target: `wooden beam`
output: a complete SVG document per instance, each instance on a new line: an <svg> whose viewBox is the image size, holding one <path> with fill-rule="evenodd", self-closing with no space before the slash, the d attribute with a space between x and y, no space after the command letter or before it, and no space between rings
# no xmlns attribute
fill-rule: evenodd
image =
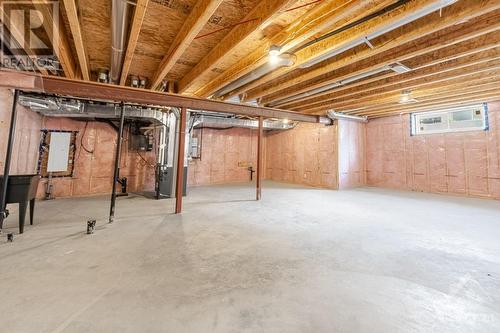
<svg viewBox="0 0 500 333"><path fill-rule="evenodd" d="M107 101L133 103L148 105L169 107L184 107L193 110L203 110L256 117L261 116L268 118L288 119L293 121L317 123L328 123L327 119L323 117L276 109L218 101L167 93L153 91L136 88L86 81L82 81L50 76L42 76L31 73L0 69L0 87L15 89L26 91L45 93L71 97Z"/></svg>
<svg viewBox="0 0 500 333"><path fill-rule="evenodd" d="M182 211L182 201L184 189L184 171L185 149L186 126L187 118L187 109L182 106L179 119L179 137L177 150L178 152L177 156L176 185L176 191L175 193L176 197L175 214L180 214Z"/></svg>
<svg viewBox="0 0 500 333"><path fill-rule="evenodd" d="M261 195L263 171L263 118L261 115L258 119L258 129L257 152L257 164L256 187L256 199L257 201L261 199Z"/></svg>
<svg viewBox="0 0 500 333"><path fill-rule="evenodd" d="M24 37L24 30L19 30L20 24L17 22L12 22L10 17L5 13L3 5L0 5L0 19L3 25L3 28L8 30L10 34L10 38L14 39L14 42L20 47L21 47L26 54L33 62L34 68L44 75L48 75L48 71L44 68L38 64L36 60L37 56L30 48L27 44Z"/></svg>
<svg viewBox="0 0 500 333"><path fill-rule="evenodd" d="M81 30L76 3L75 4L75 0L63 0L64 6L75 46L77 54L78 61L83 79L89 82L90 78L90 74L89 67Z"/></svg>
<svg viewBox="0 0 500 333"><path fill-rule="evenodd" d="M445 63L449 61L494 49L500 46L500 34L494 32L469 41L464 42L456 45L421 55L408 60L403 63L414 71L422 69L426 67L435 66L441 63ZM283 108L290 109L301 108L321 101L323 96L331 94L333 90L337 92L359 86L385 78L393 77L397 78L400 74L389 70L388 73L361 80L341 87L337 87L311 96L307 96L288 102L279 103L274 104ZM344 77L357 74L355 68L351 69L351 65L345 68L348 70ZM387 65L383 60L379 66ZM338 71L341 76L345 71ZM367 72L361 70L359 73ZM338 79L342 80L342 76Z"/></svg>
<svg viewBox="0 0 500 333"><path fill-rule="evenodd" d="M377 38L373 49L367 47L363 50L355 48L343 53L338 57L333 57L308 69L304 69L289 77L283 77L277 81L272 81L318 57L355 41L370 33L378 30L390 23L410 15L414 11L427 5L433 1L413 1L398 9L373 20L364 23L354 28L333 36L318 43L295 53L296 61L293 66L277 70L260 79L253 82L246 87L247 95L244 100L251 100L269 94L269 90L280 84L280 89L284 89L286 84L290 86L313 78L352 63L380 53L452 26L494 11L500 8L498 1L492 0L463 0L443 9L442 16L436 12Z"/></svg>
<svg viewBox="0 0 500 333"><path fill-rule="evenodd" d="M500 99L497 94L496 96L488 96L475 99L467 100L458 102L442 103L435 106L429 107L429 106L422 109L417 108L413 109L402 110L398 112L388 113L384 113L378 114L368 117L370 120L379 118L392 116L397 115L402 115L410 113L419 112L438 111L447 108L465 106L473 104L484 103L489 103L496 102L500 101Z"/></svg>
<svg viewBox="0 0 500 333"><path fill-rule="evenodd" d="M163 58L153 78L151 88L155 90L158 86L185 51L204 26L222 2L224 0L198 0L196 4L185 21L180 31L178 32L167 53Z"/></svg>
<svg viewBox="0 0 500 333"><path fill-rule="evenodd" d="M440 38L435 38L431 41L425 39L420 43L411 45L405 48L386 53L385 52L373 57L368 58L348 66L343 67L336 71L324 74L314 80L307 81L277 92L262 99L262 104L277 102L272 105L283 105L278 101L303 93L337 82L360 75L397 63L402 63L414 70L450 59L474 53L478 50L487 50L500 45L500 20L496 26L493 32L472 40L463 37L459 37L443 43ZM328 89L314 96L317 97L328 93ZM463 42L457 44L456 41ZM490 27L488 31L493 30Z"/></svg>
<svg viewBox="0 0 500 333"><path fill-rule="evenodd" d="M439 94L458 94L464 89L473 90L487 88L500 82L500 75L489 77L472 80L464 80L462 79L457 81L453 80L442 82L440 82L438 86L431 87L427 86L412 91L410 95L418 100ZM362 101L352 101L345 103L332 104L331 108L338 112L353 113L360 111L364 111L383 106L391 106L399 102L401 95L400 91L387 93L370 97Z"/></svg>
<svg viewBox="0 0 500 333"><path fill-rule="evenodd" d="M434 100L447 99L451 101L462 97L467 94L479 94L498 89L500 81L498 77L494 78L495 79L489 78L487 82L472 84L466 83L462 84L450 85L443 89L432 89L413 91L412 90L411 97L418 100L417 104L425 103ZM384 110L408 106L411 104L403 104L399 103L400 97L401 95L397 93L383 99L374 99L370 105L364 105L357 109L355 105L351 107L333 108L338 112L349 114L356 114L368 112L375 112L378 110Z"/></svg>
<svg viewBox="0 0 500 333"><path fill-rule="evenodd" d="M344 25L356 20L370 12L373 12L394 1L390 0L356 1L348 0L331 0L322 2L305 13L273 36L267 41L260 45L248 55L227 69L196 92L196 96L206 97L240 77L248 73L264 64L268 61L268 52L271 45L281 45L281 52L287 52L310 39L319 33L326 30L334 30Z"/></svg>
<svg viewBox="0 0 500 333"><path fill-rule="evenodd" d="M51 39L54 50L64 72L64 75L69 78L75 78L76 65L72 54L66 31L63 24L54 21L53 13L48 8L46 3L34 1L33 4L34 6L42 16L43 27L47 34ZM54 30L54 25L56 26L56 30Z"/></svg>
<svg viewBox="0 0 500 333"><path fill-rule="evenodd" d="M363 97L400 89L404 90L418 87L423 84L428 84L471 73L498 66L500 57L500 49L496 48L461 58L452 60L442 63L392 77L382 79L353 88L340 91L333 92L327 95L321 101L300 108L304 110L309 110L328 109L331 103L342 99L343 101L352 100L356 100Z"/></svg>
<svg viewBox="0 0 500 333"><path fill-rule="evenodd" d="M408 84L394 86L390 89L378 91L380 94L389 93L400 93L405 90L409 90L411 91L418 88L425 88L431 86L436 86L440 84L446 85L447 81L455 82L462 80L469 80L481 78L486 79L495 77L500 74L500 64L498 61L495 63L488 63L471 66L470 68L457 69L448 73L443 73L439 75L439 79L433 81L431 78L424 78ZM332 109L331 105L326 105L320 108L306 109L302 111L311 114L323 114L328 110ZM350 109L348 110L343 108L341 109L348 113L355 113L364 110L361 106L356 109ZM376 99L377 93L376 92L371 97ZM366 102L368 106L370 102Z"/></svg>
<svg viewBox="0 0 500 333"><path fill-rule="evenodd" d="M432 101L428 103L418 103L418 105L414 105L385 110L372 113L359 113L359 115L366 116L370 118L377 117L394 115L395 114L401 114L420 111L420 112L427 111L432 111L455 106L476 103L490 102L491 101L500 100L500 89L495 89L497 90L487 92L482 94L477 94L466 95L452 100L444 98L440 100Z"/></svg>
<svg viewBox="0 0 500 333"><path fill-rule="evenodd" d="M489 82L496 81L500 78L500 66L492 68L486 68L479 70L465 71L459 75L455 75L450 77L446 77L436 82L424 83L412 88L411 91L417 91L417 89L435 89L451 87L450 89L452 89L454 85L458 85L465 81L478 84L487 81ZM338 109L348 114L354 114L372 108L377 107L376 105L372 106L367 103L365 105L351 108L350 109L345 107ZM326 108L316 111L311 110L307 113L316 114L323 114L329 108ZM385 94L383 93L379 96L388 96L389 93L396 94L401 94L402 90L396 89ZM379 95L376 95L372 98L375 98Z"/></svg>
<svg viewBox="0 0 500 333"><path fill-rule="evenodd" d="M185 92L191 87L195 80L209 71L214 67L241 42L252 33L268 22L276 15L278 11L285 7L291 0L261 0L254 8L242 21L249 21L236 26L202 59L198 63L179 83L179 93Z"/></svg>
<svg viewBox="0 0 500 333"><path fill-rule="evenodd" d="M120 85L125 85L134 55L137 43L147 8L149 0L137 0L136 4L133 18L128 39L128 42L124 59L120 81Z"/></svg>

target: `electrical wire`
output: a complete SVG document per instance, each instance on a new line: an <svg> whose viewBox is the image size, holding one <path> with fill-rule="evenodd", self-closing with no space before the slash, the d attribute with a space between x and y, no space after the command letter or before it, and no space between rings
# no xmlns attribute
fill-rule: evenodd
<svg viewBox="0 0 500 333"><path fill-rule="evenodd" d="M261 18L252 18L254 19L249 19L235 24L224 27L221 28L205 34L195 37L194 40L200 39L211 35L221 31L233 28L239 25L258 20L261 20Z"/></svg>
<svg viewBox="0 0 500 333"><path fill-rule="evenodd" d="M87 121L85 125L84 130L82 134L82 137L80 141L80 147L86 151L87 153L92 154L94 153L94 150L91 151L84 146L83 141L84 138L87 130L88 124L89 122Z"/></svg>
<svg viewBox="0 0 500 333"><path fill-rule="evenodd" d="M312 40L302 45L294 51L296 52L319 42L323 40L338 34L352 28L357 26L365 22L377 17L394 10L398 8L411 1L412 0L398 0L398 1L387 6L362 18L348 24L330 32Z"/></svg>
<svg viewBox="0 0 500 333"><path fill-rule="evenodd" d="M315 4L324 0L316 0L305 4L294 7L283 11L280 13L284 13L292 11L305 7Z"/></svg>
<svg viewBox="0 0 500 333"><path fill-rule="evenodd" d="M201 35L195 37L194 40L200 39L214 34L224 30L231 29L237 26L254 21L258 20L262 20L262 17L256 17L258 18L254 18L243 21L230 25L229 26L220 28L205 34ZM313 1L308 3L284 10L278 13L286 13L309 6L323 1L325 0L315 0Z"/></svg>
<svg viewBox="0 0 500 333"><path fill-rule="evenodd" d="M89 121L86 121L82 135L80 141L80 146L79 144L80 149L79 149L77 157L75 158L75 162L78 161L81 153L82 148L85 152L86 152L90 154L94 154L94 150L90 150L85 147L83 143L84 137L85 137Z"/></svg>
<svg viewBox="0 0 500 333"><path fill-rule="evenodd" d="M152 168L156 168L155 165L150 164L150 162L143 157L139 152L136 152L137 154L142 160L145 164L144 165Z"/></svg>

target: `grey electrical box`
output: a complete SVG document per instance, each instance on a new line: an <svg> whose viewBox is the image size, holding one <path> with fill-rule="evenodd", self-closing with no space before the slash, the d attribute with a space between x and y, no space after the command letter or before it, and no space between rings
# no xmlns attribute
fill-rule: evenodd
<svg viewBox="0 0 500 333"><path fill-rule="evenodd" d="M153 137L149 135L145 135L131 134L129 137L129 149L135 151L151 151L153 148Z"/></svg>

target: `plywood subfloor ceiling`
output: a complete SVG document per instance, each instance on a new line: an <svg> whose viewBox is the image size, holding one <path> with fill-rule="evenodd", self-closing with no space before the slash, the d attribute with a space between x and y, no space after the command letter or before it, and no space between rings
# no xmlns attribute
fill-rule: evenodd
<svg viewBox="0 0 500 333"><path fill-rule="evenodd" d="M308 113L323 114L330 110L373 118L409 112L430 110L446 106L500 100L500 2L496 0L194 0L138 0L131 10L126 53L119 84L128 85L130 74L148 79L147 89L158 89L163 80L168 80L170 89L182 94L213 98L214 94L235 81L252 73L269 62L268 52L270 45L280 45L281 53L293 58L293 65L273 69L217 97ZM99 68L110 68L112 0L60 0L60 42L56 52L67 77L95 80ZM406 94L413 103L399 103ZM45 18L50 18L51 13L44 13Z"/></svg>

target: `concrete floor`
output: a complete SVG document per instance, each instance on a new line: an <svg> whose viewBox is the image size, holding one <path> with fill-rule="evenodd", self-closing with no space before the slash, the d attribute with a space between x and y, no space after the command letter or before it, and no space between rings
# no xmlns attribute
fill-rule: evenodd
<svg viewBox="0 0 500 333"><path fill-rule="evenodd" d="M70 199L40 202L36 214L36 224L8 244L4 233L0 242L0 331L7 332L419 332L500 332L500 202L366 188L338 192L271 183L265 183L262 202L251 201L255 193L249 185L211 186L191 189L182 217L171 215L173 202L151 200L136 196L118 199L116 223L110 225L105 223L108 207L107 197ZM94 235L85 235L87 217L98 217L98 229ZM17 231L17 217L10 216L5 231Z"/></svg>

